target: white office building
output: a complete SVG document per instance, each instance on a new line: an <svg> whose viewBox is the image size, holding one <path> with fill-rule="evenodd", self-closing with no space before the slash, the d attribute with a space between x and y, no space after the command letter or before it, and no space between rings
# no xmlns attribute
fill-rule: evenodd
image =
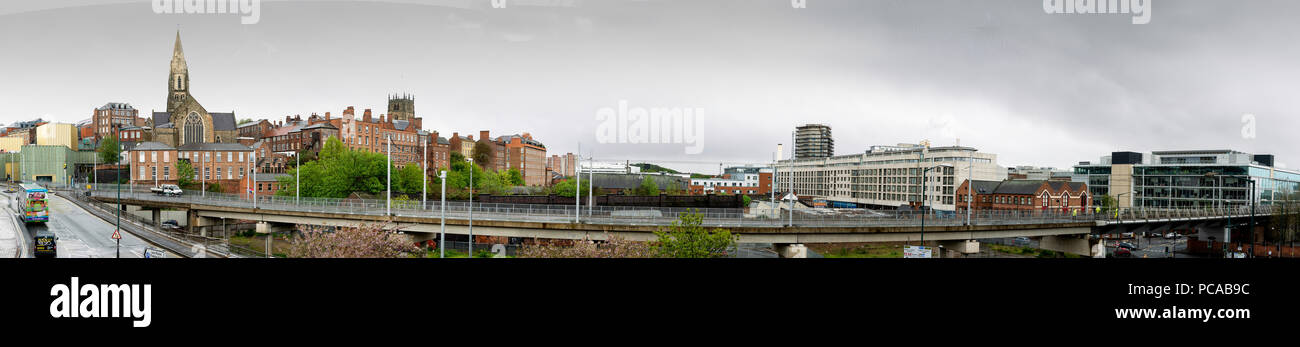
<svg viewBox="0 0 1300 347"><path fill-rule="evenodd" d="M924 199L926 208L941 211L955 211L954 189L967 179L990 181L1006 180L1007 170L997 164L997 155L982 152L970 147L932 147L923 144L900 144L896 146L874 146L864 153L820 158L785 160L778 162L776 169L777 191L783 194L791 190L792 178L794 193L801 197L810 196L826 200L830 207L859 207L885 209L905 208L918 209ZM922 190L922 174L925 170L926 181L924 194Z"/></svg>

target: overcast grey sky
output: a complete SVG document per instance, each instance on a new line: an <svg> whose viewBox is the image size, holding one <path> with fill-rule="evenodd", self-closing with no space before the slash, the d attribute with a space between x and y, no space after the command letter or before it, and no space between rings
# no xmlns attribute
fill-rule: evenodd
<svg viewBox="0 0 1300 347"><path fill-rule="evenodd" d="M1041 1L923 1L807 0L807 9L793 9L789 0L595 1L509 1L504 9L491 8L491 0L397 1L262 1L259 23L244 26L234 14L155 14L149 1L111 0L4 2L0 7L0 124L35 118L71 123L89 118L93 109L108 102L130 102L144 113L164 109L168 66L176 29L180 28L195 97L210 111L236 111L238 118L269 118L369 108L381 114L387 93L412 92L426 128L446 134L491 130L494 135L530 132L554 153L573 152L581 141L585 154L608 160L654 160L675 168L714 172L718 163L768 162L776 143L788 143L794 125L823 122L833 127L838 155L859 152L871 145L929 140L937 145L963 144L998 154L1002 165L1068 166L1119 150L1230 149L1277 154L1279 163L1299 163L1296 81L1300 81L1299 1L1153 1L1150 24L1133 25L1128 14L1046 14ZM597 109L617 106L624 99L633 107L702 108L703 153L687 155L682 144L596 144ZM1256 139L1242 138L1242 114L1256 115Z"/></svg>

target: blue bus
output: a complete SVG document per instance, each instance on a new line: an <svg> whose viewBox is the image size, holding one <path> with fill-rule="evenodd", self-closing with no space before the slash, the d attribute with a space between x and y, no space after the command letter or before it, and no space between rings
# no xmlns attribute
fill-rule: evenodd
<svg viewBox="0 0 1300 347"><path fill-rule="evenodd" d="M22 184L20 187L20 195L16 197L19 214L22 220L27 223L42 222L48 222L49 218L47 193L49 193L47 189L35 184Z"/></svg>

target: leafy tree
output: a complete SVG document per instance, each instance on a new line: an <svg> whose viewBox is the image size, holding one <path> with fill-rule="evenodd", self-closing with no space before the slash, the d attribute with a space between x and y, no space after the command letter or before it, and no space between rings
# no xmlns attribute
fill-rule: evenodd
<svg viewBox="0 0 1300 347"><path fill-rule="evenodd" d="M643 180L634 193L640 196L656 196L660 194L659 188L652 178L647 176Z"/></svg>
<svg viewBox="0 0 1300 347"><path fill-rule="evenodd" d="M463 162L467 161L464 155L458 151L452 151L449 156L451 164L452 163Z"/></svg>
<svg viewBox="0 0 1300 347"><path fill-rule="evenodd" d="M118 139L114 136L110 136L105 138L100 142L98 150L99 161L102 163L118 163L121 159L121 147Z"/></svg>
<svg viewBox="0 0 1300 347"><path fill-rule="evenodd" d="M208 192L219 193L223 192L222 186L218 183L217 182L207 183L207 190Z"/></svg>
<svg viewBox="0 0 1300 347"><path fill-rule="evenodd" d="M184 159L179 159L177 162L177 166L178 186L185 190L190 190L198 186L198 182L194 178L196 174L195 170L188 160Z"/></svg>
<svg viewBox="0 0 1300 347"><path fill-rule="evenodd" d="M472 149L471 156L476 164L483 166L490 167L492 166L493 150L489 144L483 141L480 141L475 144Z"/></svg>
<svg viewBox="0 0 1300 347"><path fill-rule="evenodd" d="M404 166L399 170L395 170L393 174L393 179L394 191L409 194L420 194L422 191L424 177L421 170L420 165L411 163Z"/></svg>
<svg viewBox="0 0 1300 347"><path fill-rule="evenodd" d="M323 227L305 226L299 226L299 232L290 244L289 257L300 258L395 258L408 257L420 250L404 236L386 229L386 225L375 225L371 224L353 228L341 228L331 231Z"/></svg>
<svg viewBox="0 0 1300 347"><path fill-rule="evenodd" d="M244 124L253 122L253 120L248 118L243 118L245 119L240 119L237 125L242 125Z"/></svg>
<svg viewBox="0 0 1300 347"><path fill-rule="evenodd" d="M697 211L681 213L678 220L673 222L669 228L654 232L659 237L655 246L658 256L676 258L714 258L726 256L729 248L735 245L738 237L733 235L727 230L719 228L708 230L702 227L703 215L697 212Z"/></svg>
<svg viewBox="0 0 1300 347"><path fill-rule="evenodd" d="M575 197L575 180L567 180L567 179L557 183L551 187L551 194L555 194L562 197ZM584 182L580 188L582 196L589 196L590 192L589 185Z"/></svg>
<svg viewBox="0 0 1300 347"><path fill-rule="evenodd" d="M508 170L502 175L503 181L506 185L511 186L521 186L525 184L525 182L520 171L516 167Z"/></svg>

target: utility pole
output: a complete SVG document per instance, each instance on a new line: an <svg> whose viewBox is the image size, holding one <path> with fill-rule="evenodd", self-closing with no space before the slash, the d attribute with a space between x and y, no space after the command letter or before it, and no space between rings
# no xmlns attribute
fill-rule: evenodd
<svg viewBox="0 0 1300 347"><path fill-rule="evenodd" d="M793 165L793 161L795 158L795 153L797 153L797 146L795 146L795 131L792 131L791 133L792 151L792 160L789 181L789 191L788 193L791 199L790 203L789 220L789 227L793 227L793 212L794 212L796 196L794 194L794 184Z"/></svg>
<svg viewBox="0 0 1300 347"><path fill-rule="evenodd" d="M300 156L301 152L297 152L295 155L295 205L299 205L300 189Z"/></svg>
<svg viewBox="0 0 1300 347"><path fill-rule="evenodd" d="M592 210L594 206L594 184L593 186L594 178L594 171L589 171L588 189L589 193L588 196L589 202L587 211L588 213L589 221L592 214ZM594 162L594 149L593 151L593 155L589 159ZM630 165L625 167L626 170L630 171ZM628 163L630 164L630 160Z"/></svg>

